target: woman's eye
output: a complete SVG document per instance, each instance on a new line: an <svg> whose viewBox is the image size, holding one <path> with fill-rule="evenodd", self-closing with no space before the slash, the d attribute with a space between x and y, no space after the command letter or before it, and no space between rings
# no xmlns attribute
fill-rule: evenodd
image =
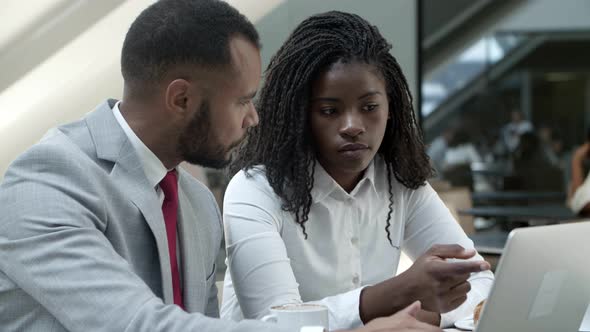
<svg viewBox="0 0 590 332"><path fill-rule="evenodd" d="M320 110L321 114L326 115L331 115L335 113L336 111L336 109L334 108L323 108L321 109Z"/></svg>
<svg viewBox="0 0 590 332"><path fill-rule="evenodd" d="M377 104L370 104L363 107L364 112L365 111L370 112L377 110L377 109L379 105Z"/></svg>

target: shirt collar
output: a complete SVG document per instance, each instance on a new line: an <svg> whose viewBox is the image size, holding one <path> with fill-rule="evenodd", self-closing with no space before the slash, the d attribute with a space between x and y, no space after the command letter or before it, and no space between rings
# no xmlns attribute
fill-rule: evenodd
<svg viewBox="0 0 590 332"><path fill-rule="evenodd" d="M359 182L350 194L340 187L340 186L326 171L316 159L315 163L314 176L314 185L312 191L312 199L314 204L323 201L328 196L334 192L338 192L337 197L341 197L342 199L356 197L361 191L366 182L377 195L379 192L376 182L377 173L381 173L383 172L378 172L376 164L380 166L385 166L380 156L376 155L365 171L363 176ZM385 172L385 177L385 182L387 178ZM380 169L383 167L377 167Z"/></svg>
<svg viewBox="0 0 590 332"><path fill-rule="evenodd" d="M155 188L164 177L168 171L159 159L141 140L130 127L122 115L119 108L120 102L117 102L113 108L113 112L116 119L124 131L134 148L139 157L141 163L145 174L151 186Z"/></svg>

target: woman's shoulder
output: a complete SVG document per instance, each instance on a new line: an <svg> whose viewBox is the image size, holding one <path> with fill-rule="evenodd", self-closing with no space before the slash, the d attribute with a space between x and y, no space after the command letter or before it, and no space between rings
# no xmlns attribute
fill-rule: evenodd
<svg viewBox="0 0 590 332"><path fill-rule="evenodd" d="M231 225L233 220L244 218L257 223L265 223L274 224L277 229L281 229L282 222L284 215L281 200L275 193L268 181L263 167L254 167L247 170L242 170L235 174L229 183L226 189L223 202L224 222Z"/></svg>
<svg viewBox="0 0 590 332"><path fill-rule="evenodd" d="M241 170L233 176L228 185L225 194L226 198L233 198L240 197L244 199L248 197L260 196L262 195L274 199L279 199L270 185L266 176L266 172L264 166L255 166L247 170Z"/></svg>

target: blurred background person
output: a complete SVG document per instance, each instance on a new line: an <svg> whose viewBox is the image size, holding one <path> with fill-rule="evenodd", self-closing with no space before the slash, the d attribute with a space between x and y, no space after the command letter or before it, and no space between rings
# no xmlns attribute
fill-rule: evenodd
<svg viewBox="0 0 590 332"><path fill-rule="evenodd" d="M544 150L537 135L532 132L527 132L520 135L519 144L513 155L513 174L505 178L504 186L506 190L546 191L564 191L563 176L562 171L556 166L551 163Z"/></svg>
<svg viewBox="0 0 590 332"><path fill-rule="evenodd" d="M472 174L472 165L475 163L482 163L483 159L476 147L473 134L463 125L458 128L454 134L447 149L441 166L443 178L449 181L454 186L463 186L468 187L474 191L484 191L492 189L485 177Z"/></svg>
<svg viewBox="0 0 590 332"><path fill-rule="evenodd" d="M521 135L528 132L533 131L533 127L532 123L525 119L522 113L517 109L513 109L510 114L512 120L502 128L502 137L504 145L507 147L508 151L513 152L518 147L520 140Z"/></svg>
<svg viewBox="0 0 590 332"><path fill-rule="evenodd" d="M433 167L436 173L436 177L440 178L449 145L453 140L455 135L456 129L453 127L449 127L444 130L442 134L433 140L429 146L428 145L427 153L431 161Z"/></svg>
<svg viewBox="0 0 590 332"><path fill-rule="evenodd" d="M571 164L571 180L568 193L568 202L571 209L576 213L585 217L590 216L590 174L588 171L588 163L590 159L590 128L587 132L586 142L576 149L572 155Z"/></svg>

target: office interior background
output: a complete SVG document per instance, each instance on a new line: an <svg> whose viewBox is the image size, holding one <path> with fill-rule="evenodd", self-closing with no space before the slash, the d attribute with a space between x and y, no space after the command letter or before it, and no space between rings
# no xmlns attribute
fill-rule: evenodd
<svg viewBox="0 0 590 332"><path fill-rule="evenodd" d="M245 0L228 0L254 22L261 34L263 67L296 25L309 15L334 9L358 13L376 25L393 45L392 52L399 61L411 87L417 116L428 148L444 138L451 153L442 166L433 164L438 174L431 182L443 180L450 186L468 188L470 192L493 190L538 190L567 192L571 151L586 140L590 115L590 0ZM120 47L130 22L154 0L0 0L0 143L0 180L11 160L41 138L50 127L78 119L106 98L121 98L122 82L119 67ZM208 184L221 202L227 177L221 172L183 165ZM531 134L516 142L510 141L510 124L514 116L529 124ZM470 172L479 167L501 169L512 175L501 180Z"/></svg>

